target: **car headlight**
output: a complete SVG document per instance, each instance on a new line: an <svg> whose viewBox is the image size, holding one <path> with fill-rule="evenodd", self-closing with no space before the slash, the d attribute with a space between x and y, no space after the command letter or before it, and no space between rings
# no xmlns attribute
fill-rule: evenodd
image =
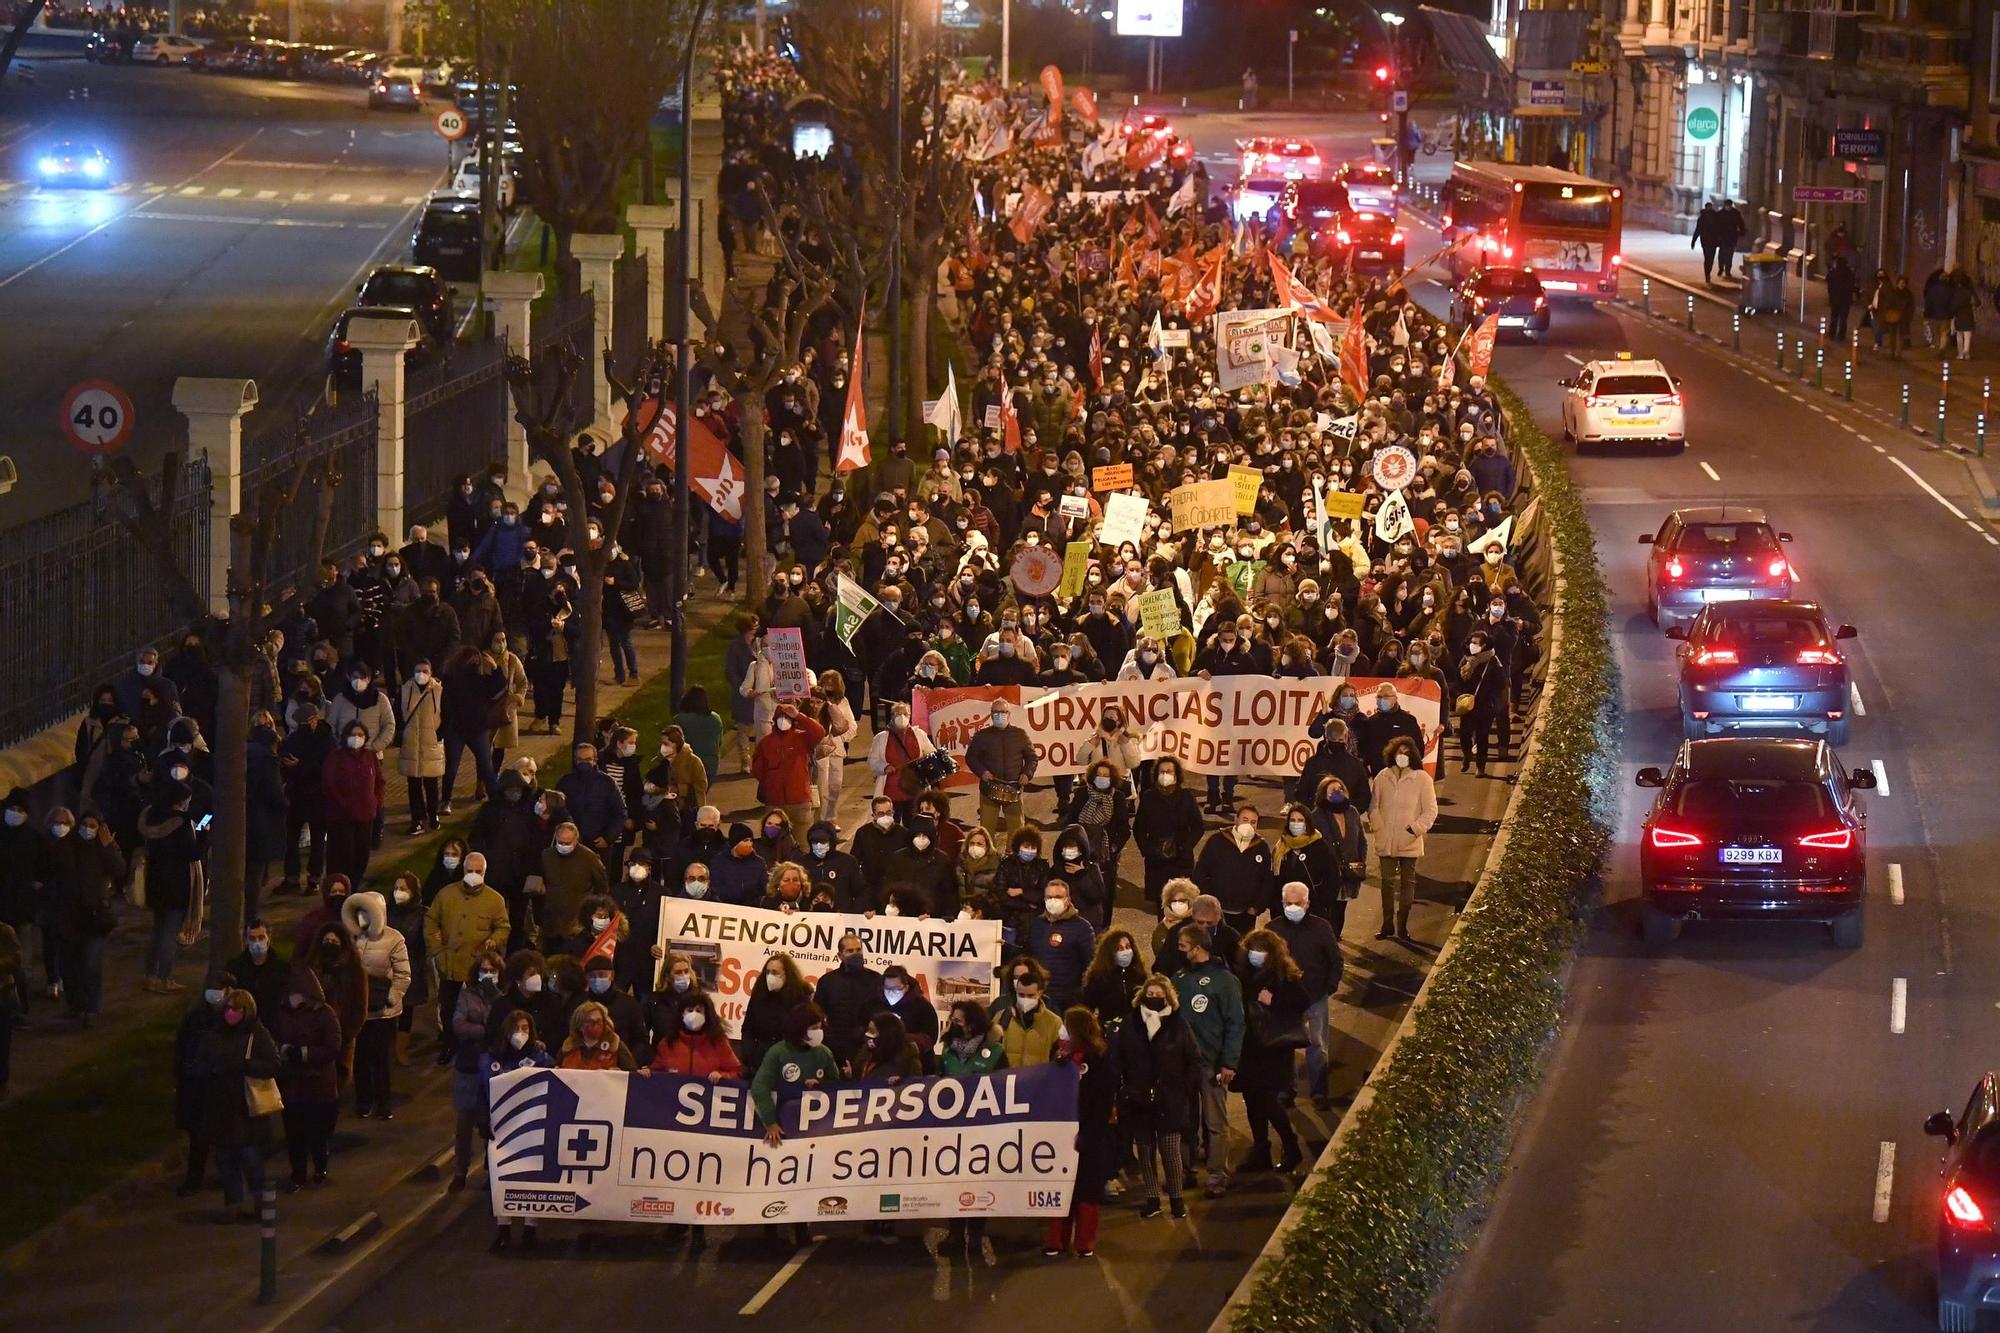
<svg viewBox="0 0 2000 1333"><path fill-rule="evenodd" d="M53 156L46 156L40 159L39 166L40 173L46 175L59 174L62 168L59 159Z"/></svg>
<svg viewBox="0 0 2000 1333"><path fill-rule="evenodd" d="M83 166L85 174L94 178L100 178L104 176L108 165L104 158L94 157L85 160Z"/></svg>

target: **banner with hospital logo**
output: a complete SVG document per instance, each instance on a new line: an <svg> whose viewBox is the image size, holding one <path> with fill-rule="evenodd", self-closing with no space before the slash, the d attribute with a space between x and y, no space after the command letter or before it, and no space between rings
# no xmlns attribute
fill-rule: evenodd
<svg viewBox="0 0 2000 1333"><path fill-rule="evenodd" d="M1290 330L1292 313L1288 307L1223 312L1214 316L1214 331L1217 348L1216 384L1219 389L1230 392L1263 382L1268 370L1267 346L1274 343L1282 344Z"/></svg>
<svg viewBox="0 0 2000 1333"><path fill-rule="evenodd" d="M963 921L878 915L871 917L828 912L784 912L673 897L662 902L657 942L665 952L686 955L713 996L728 1037L738 1037L752 988L759 983L766 962L774 953L789 953L810 983L838 965L838 941L850 931L860 936L868 966L877 971L897 962L909 969L920 991L941 1011L962 998L988 1003L997 995L996 971L1000 963L1001 927L998 921Z"/></svg>
<svg viewBox="0 0 2000 1333"><path fill-rule="evenodd" d="M780 1145L767 1145L747 1081L529 1068L496 1075L488 1088L492 1134L487 1156L492 1208L496 1218L581 1218L588 1221L718 1225L989 1216L1059 1216L1068 1213L1076 1177L1079 1072L1067 1062L967 1077L912 1078L895 1085L837 1084L802 1089L796 1069L779 1083Z"/></svg>
<svg viewBox="0 0 2000 1333"><path fill-rule="evenodd" d="M1100 730L1106 709L1118 708L1121 719L1137 719L1145 759L1175 756L1189 771L1244 776L1295 777L1319 744L1307 732L1312 720L1330 707L1341 684L1352 684L1368 707L1378 685L1388 682L1422 729L1424 766L1438 774L1443 723L1441 690L1433 680L1366 677L1294 679L1252 675L1200 680L1120 681L1046 689L1034 686L995 686L914 690L912 698L913 722L961 763L954 784L970 784L964 753L973 735L989 721L993 701L1010 702L1009 722L1026 730L1038 756L1037 778L1084 772L1089 741Z"/></svg>

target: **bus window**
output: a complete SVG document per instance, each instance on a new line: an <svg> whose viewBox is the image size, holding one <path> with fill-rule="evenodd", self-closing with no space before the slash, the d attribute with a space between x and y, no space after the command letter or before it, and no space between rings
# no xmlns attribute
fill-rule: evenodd
<svg viewBox="0 0 2000 1333"><path fill-rule="evenodd" d="M1539 183L1531 183L1523 189L1520 206L1520 222L1525 227L1574 228L1600 230L1610 225L1612 209L1608 191L1596 188Z"/></svg>

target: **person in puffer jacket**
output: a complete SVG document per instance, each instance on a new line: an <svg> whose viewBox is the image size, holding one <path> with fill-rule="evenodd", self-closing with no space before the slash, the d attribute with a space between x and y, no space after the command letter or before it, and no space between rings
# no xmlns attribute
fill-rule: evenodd
<svg viewBox="0 0 2000 1333"><path fill-rule="evenodd" d="M354 1080L357 1115L366 1118L373 1114L384 1120L393 1118L390 1102L390 1079L397 1026L412 979L409 947L402 933L389 925L387 903L380 892L366 891L350 895L341 906L342 921L353 941L368 987L367 1014L356 1042Z"/></svg>

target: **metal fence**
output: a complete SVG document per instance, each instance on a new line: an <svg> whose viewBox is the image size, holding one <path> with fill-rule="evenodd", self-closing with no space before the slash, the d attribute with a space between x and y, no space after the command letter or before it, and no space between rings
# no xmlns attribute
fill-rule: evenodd
<svg viewBox="0 0 2000 1333"><path fill-rule="evenodd" d="M295 424L289 432L267 431L243 476L241 499L245 514L258 514L267 486L288 487L301 460L329 458L339 473L321 556L340 560L362 548L375 525L379 418L376 395L372 391L347 397L320 418L308 422L302 438ZM308 479L281 517L268 585L274 602L311 589L314 576L312 542L321 491Z"/></svg>
<svg viewBox="0 0 2000 1333"><path fill-rule="evenodd" d="M613 292L614 298L612 347L619 374L626 377L633 374L649 343L659 332L648 327L648 274L645 260L634 254L619 257L614 274Z"/></svg>
<svg viewBox="0 0 2000 1333"><path fill-rule="evenodd" d="M588 294L558 295L532 330L531 354L538 361L549 349L566 341L585 363L572 383L569 398L569 429L573 432L590 425L593 416L595 378L602 374L601 357L594 327L595 319L594 305Z"/></svg>
<svg viewBox="0 0 2000 1333"><path fill-rule="evenodd" d="M61 720L88 703L92 688L128 665L139 647L178 635L184 623L171 596L171 579L117 518L117 496L105 496L0 531L0 709L0 745L10 745ZM196 595L207 599L209 542L228 538L210 532L211 475L205 459L186 463L168 518L175 563L193 580Z"/></svg>
<svg viewBox="0 0 2000 1333"><path fill-rule="evenodd" d="M445 512L457 476L477 473L491 463L505 461L507 426L512 408L505 376L506 343L494 339L458 348L448 359L410 376L406 401L403 499L408 522L433 520Z"/></svg>

